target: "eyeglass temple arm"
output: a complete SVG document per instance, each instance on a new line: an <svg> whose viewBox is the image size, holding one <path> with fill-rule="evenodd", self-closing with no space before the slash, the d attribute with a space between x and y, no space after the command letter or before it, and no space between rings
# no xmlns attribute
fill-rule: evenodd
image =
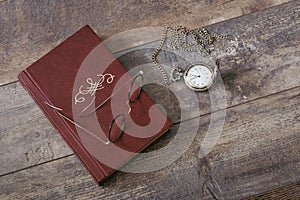
<svg viewBox="0 0 300 200"><path fill-rule="evenodd" d="M58 111L62 111L62 109L58 107L52 105L47 102L44 102L47 106L55 110L59 115L65 119L79 128L83 130L89 134L96 139L100 141L106 145L110 144L111 143L108 139L108 141L104 141L104 140L98 137L93 133L80 125L65 115Z"/></svg>
<svg viewBox="0 0 300 200"><path fill-rule="evenodd" d="M143 71L139 71L139 73L137 74L132 78L127 81L119 88L115 91L107 98L94 109L88 113L86 114L83 113L92 105L95 100L95 96L88 105L84 108L80 114L80 117L83 118L89 116L95 112L101 107L108 101L117 93L130 81L135 80L137 76L143 76ZM128 113L132 110L130 109L129 109Z"/></svg>

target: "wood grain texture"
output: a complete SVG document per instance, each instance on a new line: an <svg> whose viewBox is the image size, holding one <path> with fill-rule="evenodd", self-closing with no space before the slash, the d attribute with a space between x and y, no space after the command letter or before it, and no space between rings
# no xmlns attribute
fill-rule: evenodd
<svg viewBox="0 0 300 200"><path fill-rule="evenodd" d="M0 195L1 199L22 198L90 198L106 197L107 199L154 198L181 198L192 199L200 195L205 199L212 199L211 191L216 198L237 199L250 196L292 183L299 182L299 88L299 47L300 43L299 32L299 2L294 1L285 5L210 26L212 32L229 33L235 32L233 41L217 45L217 54L221 64L220 69L226 89L226 101L229 107L224 130L218 144L205 160L197 159L196 155L209 121L210 106L209 95L205 93L198 94L201 111L196 113L188 104L184 109L191 110L189 118L204 115L200 118L201 124L196 141L186 154L170 166L162 170L147 174L116 173L100 190L83 167L31 99L17 82L0 87L0 161L2 165L1 173ZM150 62L149 58L156 43L152 43L128 50L120 59L127 68ZM172 121L180 121L178 103L166 89L149 87L147 92L158 102L164 105ZM160 56L160 62L168 64L179 64L186 63L173 54L164 51ZM154 149L166 145L175 133L176 125L170 134L148 149ZM36 35L35 45L45 44L42 35ZM173 87L178 90L186 90L182 82ZM29 52L34 52L37 59L42 52L32 48ZM33 56L26 55L22 49L20 53L34 60ZM69 34L62 30L62 38ZM189 120L187 124L195 125L194 121ZM58 32L55 24L52 31ZM0 3L16 4L10 1ZM5 72L3 76L9 77L9 73ZM203 188L207 192L203 195ZM55 43L48 41L50 45Z"/></svg>
<svg viewBox="0 0 300 200"><path fill-rule="evenodd" d="M61 137L24 89L19 82L0 87L0 142L2 146L0 149L1 175L24 168L51 160L60 157L71 154L73 153L65 143Z"/></svg>
<svg viewBox="0 0 300 200"><path fill-rule="evenodd" d="M0 75L0 85L6 84L15 80L18 73L45 54L70 35L86 24L90 24L99 35L104 39L122 31L129 30L134 28L173 25L183 24L191 28L207 25L263 9L286 2L291 0L268 0L264 1L256 0L247 0L243 1L235 0L221 1L223 0L203 1L157 1L144 0L140 1L133 0L127 1L98 1L94 0L84 1L73 0L69 1L36 1L8 0L0 2L0 45L0 58L1 62ZM141 37L141 42L146 42L152 38Z"/></svg>
<svg viewBox="0 0 300 200"><path fill-rule="evenodd" d="M199 113L191 106L185 104L185 109L189 109L190 113L190 117L195 117L206 113L211 112L211 95L218 86L224 85L226 92L226 102L228 106L236 105L269 95L280 91L289 89L300 85L299 77L300 71L300 35L298 34L300 30L300 3L295 1L288 4L275 8L237 18L209 26L208 29L212 32L232 35L233 40L229 41L223 41L216 44L212 56L218 58L220 65L219 70L221 76L209 93L198 93L199 104L201 108ZM158 46L158 42L154 42L149 44L130 49L125 52L117 53L116 55L123 65L129 69L135 68L146 65L143 69L146 73L152 73L149 77L153 78L162 76L152 63L151 58L154 48ZM202 61L198 54L194 54L186 60L184 60L188 55L182 52L178 51L174 53L165 47L165 50L160 53L157 60L167 69L167 75L171 72L171 65L185 69L192 63L197 63ZM171 86L174 91L187 93L185 84L181 81L176 83ZM178 103L175 101L166 100L166 95L160 95L167 104ZM175 113L179 119L180 113L177 113L172 110L166 110L172 113L173 118ZM176 105L172 106L166 105L166 107L176 108ZM146 91L151 95L151 90ZM187 94L184 96L191 96Z"/></svg>
<svg viewBox="0 0 300 200"><path fill-rule="evenodd" d="M300 87L293 89L231 108L227 110L226 124L217 144L209 155L204 159L198 159L198 149L209 125L210 115L206 115L196 119L187 121L172 127L171 132L156 143L150 148L154 149L165 144L172 139L178 126L195 126L199 122L198 133L193 144L183 156L169 166L155 172L138 174L119 172L114 175L102 186L98 187L79 161L74 155L1 177L0 182L1 199L37 199L75 198L82 199L144 199L200 199L213 199L211 192L220 199L239 199L262 193L280 186L300 182L300 144L299 134L300 126ZM136 162L144 162L138 156Z"/></svg>
<svg viewBox="0 0 300 200"><path fill-rule="evenodd" d="M264 199L266 200L279 199L298 199L300 196L300 183L295 184L289 185L285 187L281 187L268 192L264 194L259 195L248 198L246 200Z"/></svg>
<svg viewBox="0 0 300 200"><path fill-rule="evenodd" d="M208 27L209 29L225 33L231 33L230 30L234 30L239 37L238 41L232 41L217 51L221 63L220 70L225 85L226 105L231 106L250 101L300 85L298 77L300 70L299 50L300 42L298 33L299 29L299 19L298 15L299 5L293 3L235 19ZM70 154L71 152L57 133L24 90L19 83L14 83L0 87L1 98L0 105L1 110L0 117L1 130L0 161L4 164L0 170L0 174L5 174ZM167 112L169 118L174 122L182 120L178 102L171 92L161 87L144 88L155 101L163 106ZM149 63L152 52L157 43L152 43L125 52L119 59L128 69L142 64ZM188 115L183 120L206 114L211 112L211 101L209 93L198 93L198 100L200 107L199 111L190 104L185 104L181 107ZM161 63L172 64L187 64L174 55L163 51L159 58ZM184 83L180 82L173 86L175 91L182 93L188 98L190 94ZM154 70L153 66L146 66L150 74ZM268 19L269 24L265 24L261 19ZM18 151L11 151L19 144ZM248 26L252 28L246 31L243 27ZM145 77L155 78L155 74ZM266 31L260 33L261 28ZM251 34L258 32L258 35ZM7 158L11 162L6 162ZM216 86L221 84L217 82Z"/></svg>

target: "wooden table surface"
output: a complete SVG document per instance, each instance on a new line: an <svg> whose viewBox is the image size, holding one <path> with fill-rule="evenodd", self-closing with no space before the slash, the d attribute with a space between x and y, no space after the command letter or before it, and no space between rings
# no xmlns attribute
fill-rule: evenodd
<svg viewBox="0 0 300 200"><path fill-rule="evenodd" d="M1 59L0 84L0 199L244 199L300 199L300 44L300 2L296 0L247 0L243 1L235 0L190 1L180 2L167 0L162 1L38 1L0 0L0 55ZM153 99L164 106L168 116L174 123L170 131L146 150L155 149L167 144L174 136L180 125L192 126L199 123L197 135L193 143L181 157L169 166L154 172L137 174L117 172L102 186L98 186L94 180L17 80L17 74L85 24L89 24L103 40L123 31L141 27L169 26L184 25L190 28L207 26L210 31L233 35L233 40L217 44L215 54L220 62L219 72L224 84L226 95L226 107L217 108L211 112L209 92L200 92L197 96L201 110L196 112L188 105L184 108L190 110L188 118L181 120L177 101L162 88L144 88ZM145 35L138 44L129 42L121 49L112 45L112 51L124 52L119 59L127 69L150 62L153 49L158 43L154 38ZM203 132L208 129L211 115L219 115L226 110L225 124L215 146L207 156L200 159L198 153L204 138ZM158 61L167 64L183 64L175 55L162 52ZM185 87L182 82L175 86L178 90Z"/></svg>

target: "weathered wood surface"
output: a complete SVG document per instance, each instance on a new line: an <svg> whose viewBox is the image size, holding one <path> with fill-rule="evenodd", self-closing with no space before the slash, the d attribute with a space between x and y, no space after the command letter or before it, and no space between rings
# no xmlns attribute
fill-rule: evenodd
<svg viewBox="0 0 300 200"><path fill-rule="evenodd" d="M299 199L300 193L300 183L295 184L289 185L285 187L281 187L268 192L264 194L259 195L248 198L245 199L248 200L253 200L262 199L266 200L281 199Z"/></svg>
<svg viewBox="0 0 300 200"><path fill-rule="evenodd" d="M52 126L48 119L43 114L32 99L22 87L19 82L0 87L0 134L0 142L3 148L0 148L1 175L44 162L67 155L72 154L72 152L55 129Z"/></svg>
<svg viewBox="0 0 300 200"><path fill-rule="evenodd" d="M259 15L246 16L239 19L234 19L228 22L209 27L214 30L218 26L223 27L222 32L231 33L230 30L234 30L239 36L239 40L223 44L225 48L219 51L221 64L220 68L225 86L228 106L236 105L290 88L300 85L298 78L298 74L300 73L298 51L300 45L300 41L297 37L299 18L295 17L298 20L294 22L289 22L290 17L293 17L290 11L294 5L292 3L287 6L264 11ZM1 97L0 105L1 110L0 119L3 140L0 141L1 159L3 166L0 171L0 174L5 174L70 154L70 150L56 133L48 121L36 106L32 99L26 93L19 83L13 83L0 88ZM180 110L174 108L178 108L178 103L170 93L162 89L150 88L148 92L156 102L162 104L167 111L170 119L175 122L180 120ZM156 43L148 45L144 45L137 50L134 49L118 58L126 67L134 66L150 62L150 57L153 49L147 47L156 46ZM199 93L199 104L202 106L199 112L189 104L184 105L189 114L188 119L211 112L209 93ZM253 40L258 40L258 37L267 38L268 32L277 33L279 30L283 35L289 35L288 39L282 40L282 43L278 43L275 36L266 40L261 39L260 43L258 44L253 44ZM162 53L159 60L163 63L170 61L174 64L177 59L174 55L170 58L170 54ZM175 90L179 90L188 92L190 90L185 90L185 86L183 82L176 84ZM242 27L247 23L253 28L249 34L245 34ZM271 26L260 23L260 18L270 19ZM266 33L255 36L251 34L253 32L257 32L261 29L264 29ZM273 25L271 23L277 21L279 17L281 19L280 23ZM16 158L20 158L10 162L4 162L8 159ZM12 151L16 145L20 148L18 151ZM55 138L50 143L45 141L53 137ZM278 77L281 79L288 77L285 81L278 81ZM253 47L257 45L253 51L247 47ZM270 59L264 59L268 55ZM258 21L253 20L258 17ZM276 58L276 61L270 58ZM153 69L151 65L149 70ZM281 11L274 12L279 9ZM252 21L250 25L248 21ZM261 62L253 62L259 60ZM22 130L26 130L25 134ZM230 52L226 54L223 52Z"/></svg>
<svg viewBox="0 0 300 200"><path fill-rule="evenodd" d="M152 1L148 0L138 1L121 1L117 0L111 1L95 1L97 0L85 1L72 0L64 1L38 1L6 0L0 2L0 58L1 62L0 73L0 85L6 84L15 80L18 73L49 51L68 36L73 33L86 24L90 24L101 37L103 39L120 32L134 28L143 27L174 25L183 24L191 28L207 25L263 9L286 2L291 0L249 0L241 1L237 0L189 1L179 2L170 0L164 1ZM151 41L151 36L143 37L139 39L143 42Z"/></svg>
<svg viewBox="0 0 300 200"><path fill-rule="evenodd" d="M208 159L213 171L213 176L222 190L222 195L227 198L232 194L234 198L246 197L291 183L299 182L299 172L293 168L299 166L299 136L299 106L294 100L289 101L289 96L299 101L297 91L299 91L299 42L299 3L295 1L288 4L262 12L210 26L210 30L218 32L228 33L232 30L236 31L237 39L228 44L220 45L219 57L221 62L220 70L225 84L228 106L234 106L244 104L230 109L242 108L235 114L245 120L242 122L230 115L226 121L226 126L231 126L223 133L216 150L209 155ZM58 197L60 189L68 187L60 194L64 196L67 192L74 191L73 195L79 197L103 195L108 198L130 198L135 194L136 198L151 197L177 197L187 195L191 198L201 194L201 190L192 185L197 169L193 148L174 164L170 167L157 172L142 175L119 173L102 188L98 190L92 179L83 168L54 129L17 82L1 87L0 116L1 138L0 143L1 163L4 163L1 172L1 179L0 191L9 191L0 197L7 198L17 196L32 195L36 198L35 190L40 190L43 197ZM152 51L142 50L135 50L119 58L127 66L150 62L148 56ZM207 94L201 93L199 97L199 102L203 109L200 113L191 113L191 117L210 113L209 99ZM263 113L270 121L263 124L247 115L249 112L253 116ZM172 112L173 104L166 104L168 113L174 122L179 119L178 111ZM158 95L162 90L154 90L151 94L158 101L163 102L167 100ZM51 179L41 180L41 175L44 171L54 175ZM268 106L269 102L273 102L273 114L263 108ZM147 183L148 179L158 187L152 187L145 185L138 187L141 183ZM170 62L169 54L162 54L161 61ZM167 136L152 147L166 144ZM28 187L28 179L33 179L31 183L37 184L36 188ZM250 152L242 151L250 140ZM12 187L12 183L21 178L25 181L18 181L20 185ZM275 161L265 162L266 156L270 156ZM286 101L290 107L279 110ZM237 153L227 156L225 150ZM286 128L289 123L294 125L292 130ZM257 156L260 163L263 159L263 166L252 157ZM9 188L25 188L19 192ZM225 170L224 177L217 173ZM261 133L256 129L258 125L262 128ZM261 144L266 144L259 153ZM184 84L179 84L177 88L183 88ZM283 96L287 96L285 100L278 100ZM180 182L179 177L189 183ZM75 167L66 172L74 163ZM38 164L39 166L21 170ZM34 176L33 170L40 172ZM166 191L159 188L167 186ZM52 192L46 188L55 188ZM86 192L82 192L82 187L86 188ZM278 149L271 149L276 144ZM264 99L268 94L273 96ZM41 164L52 160L56 160L45 164ZM296 109L294 114L288 114ZM269 186L270 179L274 180ZM242 193L236 195L237 190ZM270 132L277 128L275 133ZM17 169L22 171L14 173ZM281 101L277 106L276 101ZM282 94L282 90L288 90ZM69 173L72 178L68 179ZM52 169L43 170L48 167ZM22 119L27 119L21 123Z"/></svg>
<svg viewBox="0 0 300 200"><path fill-rule="evenodd" d="M212 199L212 194L208 193L202 194L203 186L208 187L212 185L211 189L215 196L226 199L239 199L264 192L268 190L300 181L300 153L299 136L300 126L299 122L300 110L300 86L293 89L273 95L228 109L224 130L213 151L204 159L197 159L198 150L210 120L210 116L206 115L201 117L197 136L193 144L185 154L174 163L167 167L151 173L135 174L118 172L113 176L101 187L97 186L86 170L74 155L60 159L4 176L0 177L1 199L17 199L21 198L32 199L80 198L87 199L139 199L143 198L152 199L200 199ZM153 145L152 148L162 145L171 140L178 126L189 125L195 126L199 119L197 118L172 127L171 132Z"/></svg>
<svg viewBox="0 0 300 200"><path fill-rule="evenodd" d="M295 87L300 85L299 77L300 71L300 58L299 54L300 44L300 7L299 2L294 1L288 4L275 8L252 14L209 26L209 30L213 32L232 35L233 40L220 42L215 45L215 50L212 55L218 58L220 65L219 69L222 81L217 82L216 86L221 85L223 80L226 91L226 98L228 106L238 105L259 98L284 90ZM129 69L145 64L151 63L144 68L145 73L156 70L151 61L151 56L154 50L154 48L158 46L158 42L136 47L129 50L124 53L118 53L117 55L122 64ZM182 52L173 53L169 51L163 51L158 55L158 60L161 64L165 64L165 68L169 68L168 74L169 74L171 65L181 67L185 69L191 64L179 57ZM210 93L200 93L198 95L201 111L198 113L193 110L194 108L187 105L186 109L190 109L191 113L190 115L195 117L211 111ZM177 82L172 88L176 91L185 92L186 85L182 82ZM199 63L198 54L194 54L188 61L192 63ZM168 105L177 101L170 101L162 100L167 108L168 106L172 108L177 107ZM174 110L167 110L171 112L174 118ZM151 94L151 90L146 91ZM165 95L160 98L166 98ZM154 73L151 78L155 77Z"/></svg>

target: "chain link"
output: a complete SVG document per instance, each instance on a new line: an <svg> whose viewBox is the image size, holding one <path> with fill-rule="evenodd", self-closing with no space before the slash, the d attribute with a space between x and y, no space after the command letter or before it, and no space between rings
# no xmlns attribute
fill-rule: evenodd
<svg viewBox="0 0 300 200"><path fill-rule="evenodd" d="M162 75L165 85L167 86L173 82L169 80L166 72L161 65L157 62L157 57L163 46L167 38L168 31L172 35L167 45L174 50L179 50L189 52L199 52L200 54L203 50L208 56L210 53L209 49L207 49L206 45L211 45L218 39L228 39L232 38L228 35L210 34L208 30L204 28L199 28L195 30L190 30L185 27L181 26L177 26L174 28L168 27L163 30L161 39L158 46L154 51L152 55L152 61L156 67ZM191 35L193 40L192 42L189 42L189 35ZM176 70L177 72L181 72L181 69L177 68L173 70Z"/></svg>

